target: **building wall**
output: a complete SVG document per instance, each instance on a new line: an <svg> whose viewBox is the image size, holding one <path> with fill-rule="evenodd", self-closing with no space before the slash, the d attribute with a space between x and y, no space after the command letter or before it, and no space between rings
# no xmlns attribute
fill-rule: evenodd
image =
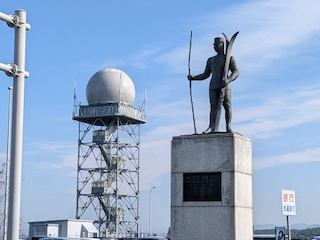
<svg viewBox="0 0 320 240"><path fill-rule="evenodd" d="M69 219L65 220L43 221L33 222L29 222L29 238L32 240L36 240L42 237L74 237L72 238L79 237L92 237L98 233L98 230L93 226L93 221L87 220L74 220Z"/></svg>
<svg viewBox="0 0 320 240"><path fill-rule="evenodd" d="M59 224L49 224L47 227L47 234L45 235L53 237L58 237L59 235Z"/></svg>

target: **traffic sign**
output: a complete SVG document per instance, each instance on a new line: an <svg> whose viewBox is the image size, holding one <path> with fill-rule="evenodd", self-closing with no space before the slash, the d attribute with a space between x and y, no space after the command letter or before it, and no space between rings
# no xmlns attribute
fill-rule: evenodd
<svg viewBox="0 0 320 240"><path fill-rule="evenodd" d="M293 190L282 190L282 211L283 215L289 216L290 215L296 215L295 195L295 191Z"/></svg>

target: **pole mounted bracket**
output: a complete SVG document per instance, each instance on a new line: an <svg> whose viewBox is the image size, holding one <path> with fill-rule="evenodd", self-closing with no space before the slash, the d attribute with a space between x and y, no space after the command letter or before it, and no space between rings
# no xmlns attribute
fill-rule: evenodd
<svg viewBox="0 0 320 240"><path fill-rule="evenodd" d="M22 72L20 71L19 71L19 67L15 64L12 63L7 65L10 67L10 71L5 71L6 75L10 77L15 77L19 76L19 72Z"/></svg>
<svg viewBox="0 0 320 240"><path fill-rule="evenodd" d="M8 16L12 17L11 18L11 21L8 21L7 24L9 27L14 28L19 28L23 26L21 25L25 25L26 26L26 30L29 30L31 28L30 24L23 22L21 22L18 16L14 14Z"/></svg>
<svg viewBox="0 0 320 240"><path fill-rule="evenodd" d="M14 14L10 15L6 15L6 14L0 12L0 20L2 20L6 22L9 27L14 28L21 28L24 24L27 31L28 30L31 28L31 25L25 22L21 21L20 20L19 16Z"/></svg>
<svg viewBox="0 0 320 240"><path fill-rule="evenodd" d="M4 71L5 72L7 76L12 77L18 77L22 74L24 74L25 78L28 78L30 74L28 73L30 72L25 71L21 71L17 65L12 63L7 65L5 64L0 63L0 70Z"/></svg>
<svg viewBox="0 0 320 240"><path fill-rule="evenodd" d="M11 21L9 22L8 20L7 25L12 28L16 28L21 27L21 23L22 24L19 20L19 17L17 15L11 14L13 15L8 15L11 17Z"/></svg>

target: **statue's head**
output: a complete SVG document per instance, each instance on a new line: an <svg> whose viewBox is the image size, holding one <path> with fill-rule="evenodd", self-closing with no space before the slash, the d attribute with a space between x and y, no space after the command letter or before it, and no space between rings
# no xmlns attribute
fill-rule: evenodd
<svg viewBox="0 0 320 240"><path fill-rule="evenodd" d="M222 53L223 55L224 51L224 38L220 37L218 37L214 39L214 48L217 53Z"/></svg>

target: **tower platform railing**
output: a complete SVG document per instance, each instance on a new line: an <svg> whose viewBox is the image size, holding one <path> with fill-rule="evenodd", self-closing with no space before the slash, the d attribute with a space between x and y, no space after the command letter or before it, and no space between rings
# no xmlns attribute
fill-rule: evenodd
<svg viewBox="0 0 320 240"><path fill-rule="evenodd" d="M147 122L146 115L144 109L136 108L130 105L123 103L105 103L107 104L85 105L77 105L74 109L73 116L73 120L75 120L87 123L92 123L93 119L100 118L106 119L110 118L119 117L127 119L133 124L141 124Z"/></svg>

